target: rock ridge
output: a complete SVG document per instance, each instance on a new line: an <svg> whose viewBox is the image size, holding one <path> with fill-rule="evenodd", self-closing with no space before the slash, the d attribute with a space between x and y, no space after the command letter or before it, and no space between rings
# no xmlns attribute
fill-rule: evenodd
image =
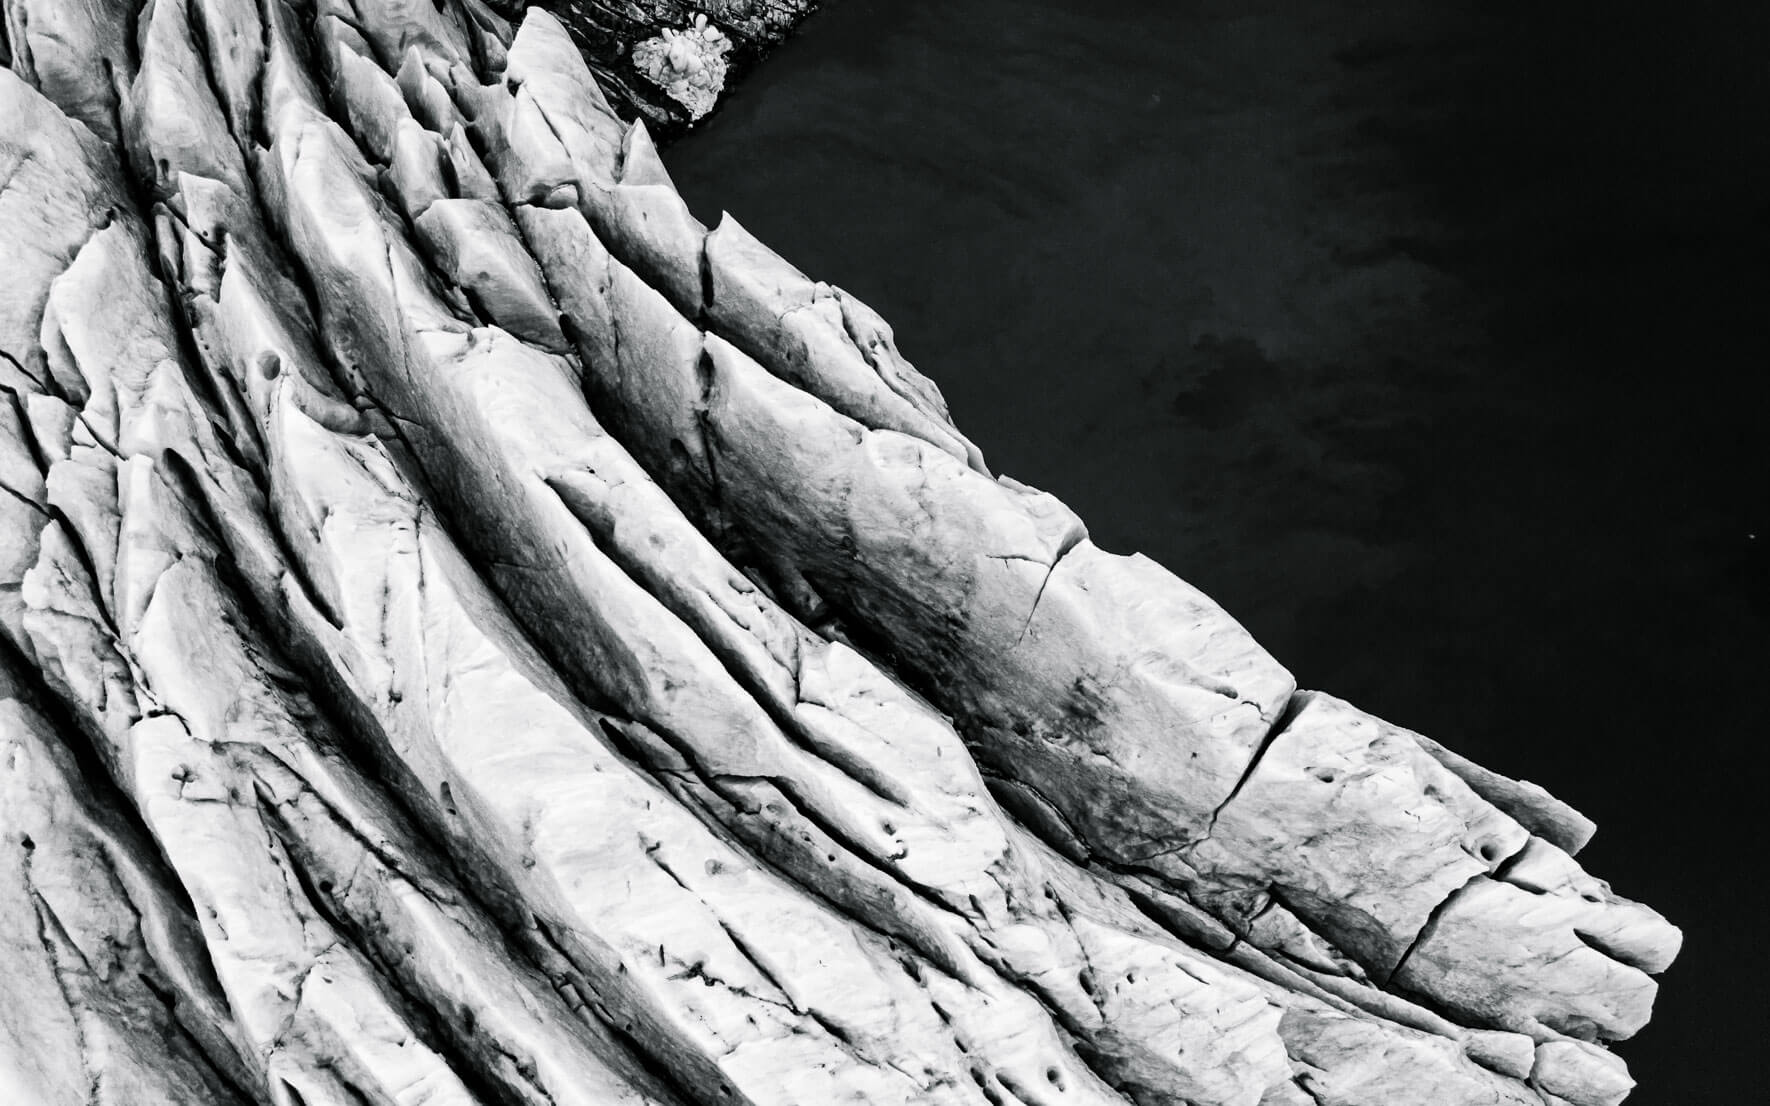
<svg viewBox="0 0 1770 1106"><path fill-rule="evenodd" d="M1612 1106L1633 1086L1610 1045L1640 1031L1681 936L1660 914L1615 894L1573 859L1594 828L1567 804L1295 680L1218 605L1150 559L1101 551L1065 504L991 470L879 316L846 292L806 277L727 216L709 231L677 196L644 122L628 123L561 20L472 0L357 5L349 0L5 0L6 68L0 75L0 233L12 278L0 298L0 821L0 911L11 1009L0 1019L0 1085L41 1103L890 1103L1491 1104Z"/></svg>

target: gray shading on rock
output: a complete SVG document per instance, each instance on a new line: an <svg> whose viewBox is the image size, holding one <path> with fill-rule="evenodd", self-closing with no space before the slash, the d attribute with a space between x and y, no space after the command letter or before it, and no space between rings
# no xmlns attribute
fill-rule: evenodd
<svg viewBox="0 0 1770 1106"><path fill-rule="evenodd" d="M1294 680L1227 612L1149 558L1106 553L1061 501L992 471L871 308L780 258L728 216L709 231L683 205L642 122L625 122L563 23L537 7L517 21L480 0L5 1L7 66L0 81L0 726L1 1100L46 1103L693 1103L1613 1105L1633 1086L1612 1046L1643 1028L1679 930L1585 872L1574 858L1594 827L1567 804Z"/></svg>

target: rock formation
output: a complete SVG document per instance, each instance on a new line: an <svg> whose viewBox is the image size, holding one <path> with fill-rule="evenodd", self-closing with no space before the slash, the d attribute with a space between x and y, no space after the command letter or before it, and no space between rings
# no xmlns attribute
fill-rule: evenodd
<svg viewBox="0 0 1770 1106"><path fill-rule="evenodd" d="M817 6L817 0L708 0L693 4L672 0L554 0L533 5L551 10L576 39L601 87L623 117L642 116L654 127L670 134L702 118L711 110L729 84L787 38ZM510 2L490 5L511 20L519 20L524 3Z"/></svg>
<svg viewBox="0 0 1770 1106"><path fill-rule="evenodd" d="M685 29L663 28L660 35L637 44L630 53L635 67L686 109L692 119L698 120L712 109L724 88L731 42L717 27L709 25L704 15L700 15Z"/></svg>
<svg viewBox="0 0 1770 1106"><path fill-rule="evenodd" d="M1573 859L1594 827L1566 804L1293 680L1224 610L1150 560L1103 552L1062 502L991 471L876 313L839 289L810 280L727 218L709 232L679 199L643 125L622 123L563 24L537 8L514 24L480 0L8 0L0 85L0 794L0 1101L67 1103L1192 1104L1196 1106L1612 1106L1633 1084L1609 1046L1642 1028L1680 933L1652 910L1617 896Z"/></svg>

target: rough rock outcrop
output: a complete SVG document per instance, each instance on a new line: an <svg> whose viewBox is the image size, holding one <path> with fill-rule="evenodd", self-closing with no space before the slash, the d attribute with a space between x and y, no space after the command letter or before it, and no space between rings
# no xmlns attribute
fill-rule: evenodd
<svg viewBox="0 0 1770 1106"><path fill-rule="evenodd" d="M725 90L784 40L816 9L819 0L703 0L697 4L670 0L553 0L527 5L548 9L571 33L596 76L624 117L638 116L670 133L702 119L717 103ZM513 20L519 20L523 3L492 4Z"/></svg>
<svg viewBox="0 0 1770 1106"><path fill-rule="evenodd" d="M1102 552L1063 503L991 471L875 313L838 289L809 280L727 218L710 232L681 203L643 125L622 123L562 23L536 9L514 25L480 2L5 0L9 66L0 78L0 543L0 971L14 1000L0 1018L0 1086L31 1102L833 1103L1614 1104L1632 1085L1608 1045L1641 1029L1680 935L1654 911L1616 896L1572 859L1593 827L1564 803L1294 681L1223 610L1152 561Z"/></svg>

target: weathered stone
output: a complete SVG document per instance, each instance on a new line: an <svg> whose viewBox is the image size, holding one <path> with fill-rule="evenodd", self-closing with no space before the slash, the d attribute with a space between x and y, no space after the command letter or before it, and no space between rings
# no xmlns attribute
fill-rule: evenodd
<svg viewBox="0 0 1770 1106"><path fill-rule="evenodd" d="M928 440L984 472L981 453L952 426L939 392L897 355L890 331L870 311L837 289L810 280L755 239L728 214L705 240L706 270L703 308L712 326L760 362L775 368L790 382L828 402L839 412L873 428L896 430Z"/></svg>
<svg viewBox="0 0 1770 1106"><path fill-rule="evenodd" d="M1543 1039L1564 1034L1582 1039L1626 1040L1646 1024L1658 988L1643 968L1667 962L1679 946L1678 931L1645 906L1533 890L1502 879L1478 876L1446 900L1395 973L1392 980L1403 989L1425 995L1458 1016Z"/></svg>
<svg viewBox="0 0 1770 1106"><path fill-rule="evenodd" d="M921 711L894 684L875 678L861 658L796 630L692 530L639 468L586 418L560 422L576 404L562 369L494 333L486 333L459 352L429 339L439 382L455 374L476 400L400 419L413 425L420 458L440 468L458 468L462 461L423 446L431 420L477 414L483 424L456 423L446 441L470 436L495 443L523 467L546 475L545 483L596 530L601 543L686 614L709 641L720 642L734 660L745 655L756 680L777 686L776 709L794 716L796 726L821 760L808 760L759 717L742 723L755 735L751 752L701 743L703 734L729 741L734 729L717 712L755 709L735 690L723 696L732 706L676 704L645 686L646 673L699 664L698 674L682 681L704 694L722 685L686 638L668 652L659 651L677 631L634 594L630 613L621 615L606 602L620 570L613 564L602 570L602 618L617 618L598 637L654 643L645 665L628 667L636 684L602 688L619 703L638 708L694 751L693 761L708 779L788 777L803 782L786 804L810 804L829 822L842 827L842 852L857 847L900 869L907 884L940 894L957 908L989 914L984 902L999 899L1013 862L1004 857L1000 832L958 836L956 823L927 822L944 801L939 790L918 789L918 801L881 802L863 783L901 795L918 784L876 764L881 753L892 752L898 773L940 774L940 749L906 742ZM956 967L980 985L966 953L912 919L905 924L935 950L936 961ZM983 813L980 784L961 771L953 818L976 823ZM998 954L1018 975L1030 977L1046 937L1020 949L1021 938ZM966 762L955 734L925 713L920 724L949 755L945 763L962 770ZM532 523L500 513L501 548ZM551 541L577 541L588 559L594 548L555 521L545 532ZM1058 974L1040 967L1056 1000L1068 1002ZM1187 978L1153 963L1143 973L1152 980ZM1036 882L1022 885L1021 902L1039 904ZM789 860L790 869L817 876L805 862L804 855ZM1079 992L1077 1012L1100 1016ZM1152 1017L1132 1006L1112 1018ZM488 489L471 499L489 504L497 500ZM977 844L991 851L969 859ZM1043 923L1065 926L1053 913Z"/></svg>
<svg viewBox="0 0 1770 1106"><path fill-rule="evenodd" d="M1099 551L1067 507L988 468L874 312L775 256L728 218L709 234L677 195L645 129L622 123L557 20L536 11L517 30L482 2L157 0L142 10L16 1L0 83L0 238L14 278L0 293L0 613L0 974L40 1015L0 1012L0 1089L42 1102L821 1103L1615 1105L1633 1085L1605 1042L1638 1030L1680 937L1657 913L1616 896L1570 859L1592 826L1565 804L1325 695L1303 691L1216 605L1150 561ZM770 34L776 7L713 6L720 35ZM694 14L652 5L621 17L682 27Z"/></svg>
<svg viewBox="0 0 1770 1106"><path fill-rule="evenodd" d="M1530 1084L1541 1091L1564 1100L1594 1106L1615 1106L1626 1098L1635 1085L1619 1058L1599 1047L1580 1041L1550 1041L1537 1046L1535 1064L1530 1074Z"/></svg>
<svg viewBox="0 0 1770 1106"><path fill-rule="evenodd" d="M636 113L665 128L679 129L700 120L712 110L729 84L784 39L816 6L816 0L709 0L694 5L674 0L629 0L616 4L551 4L596 72L596 82L604 86L624 112ZM532 7L525 22L531 22L542 6Z"/></svg>
<svg viewBox="0 0 1770 1106"><path fill-rule="evenodd" d="M683 28L663 27L657 37L644 40L633 47L630 55L635 68L686 110L690 121L698 120L712 110L724 89L731 41L702 14Z"/></svg>
<svg viewBox="0 0 1770 1106"><path fill-rule="evenodd" d="M1595 823L1536 784L1512 780L1473 762L1423 735L1414 734L1415 741L1448 769L1464 780L1477 794L1508 814L1533 834L1571 854L1577 854L1596 832Z"/></svg>
<svg viewBox="0 0 1770 1106"><path fill-rule="evenodd" d="M124 137L119 125L119 85L132 78L133 45L129 40L133 29L127 5L113 0L8 0L3 4L6 35L12 54L7 67L36 86L69 117L83 124L103 141L115 145Z"/></svg>
<svg viewBox="0 0 1770 1106"><path fill-rule="evenodd" d="M1386 979L1441 902L1477 875L1490 873L1525 847L1527 832L1478 797L1413 742L1410 735L1329 696L1305 692L1297 694L1287 715L1235 794L1217 811L1208 836L1183 854L1198 875L1228 882L1243 880L1265 887L1378 977Z"/></svg>
<svg viewBox="0 0 1770 1106"><path fill-rule="evenodd" d="M518 241L514 224L501 205L480 199L442 198L430 203L413 224L438 273L465 292L485 319L527 342L555 352L564 352L570 347L559 326L557 311L548 295L538 265Z"/></svg>
<svg viewBox="0 0 1770 1106"><path fill-rule="evenodd" d="M138 822L132 821L102 779L95 788L72 754L80 740L45 717L20 673L0 659L0 931L0 973L9 999L0 1014L0 1084L19 1102L62 1104L161 1102L199 1104L249 1102L238 1089L249 1081L225 998L205 970L197 923Z"/></svg>

